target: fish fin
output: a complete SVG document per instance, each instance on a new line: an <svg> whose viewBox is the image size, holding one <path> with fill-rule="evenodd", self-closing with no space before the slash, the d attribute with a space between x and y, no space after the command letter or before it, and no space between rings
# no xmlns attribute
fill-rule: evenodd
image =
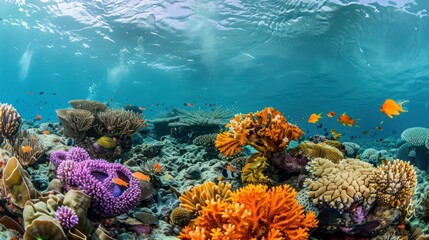
<svg viewBox="0 0 429 240"><path fill-rule="evenodd" d="M346 112L345 112L341 115L346 115Z"/></svg>
<svg viewBox="0 0 429 240"><path fill-rule="evenodd" d="M389 118L393 118L392 114L386 114Z"/></svg>
<svg viewBox="0 0 429 240"><path fill-rule="evenodd" d="M410 102L407 100L405 100L403 101L398 104L399 108L398 111L404 112L408 112L408 110L404 110L402 106L403 103Z"/></svg>

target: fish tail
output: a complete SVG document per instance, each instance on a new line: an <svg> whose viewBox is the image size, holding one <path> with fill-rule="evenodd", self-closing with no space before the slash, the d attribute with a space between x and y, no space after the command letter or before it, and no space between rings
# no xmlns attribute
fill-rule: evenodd
<svg viewBox="0 0 429 240"><path fill-rule="evenodd" d="M398 111L404 112L408 112L408 111L403 109L402 104L407 103L405 102L409 102L409 100L405 100L403 101L398 104L399 107Z"/></svg>

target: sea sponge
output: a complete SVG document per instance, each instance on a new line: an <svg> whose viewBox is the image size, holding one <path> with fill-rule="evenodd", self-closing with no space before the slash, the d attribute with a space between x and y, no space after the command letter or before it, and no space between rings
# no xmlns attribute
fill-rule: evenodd
<svg viewBox="0 0 429 240"><path fill-rule="evenodd" d="M263 174L263 172L268 166L267 159L264 157L258 157L249 162L243 169L241 173L241 178L243 183L248 184L264 184L268 182L269 181L268 177Z"/></svg>
<svg viewBox="0 0 429 240"><path fill-rule="evenodd" d="M205 182L204 184L193 187L191 190L186 190L179 198L180 202L180 207L184 208L188 210L194 214L201 211L202 207L207 205L206 201L212 199L216 200L220 199L226 202L230 201L231 193L231 184L227 182L219 182L217 186L214 182Z"/></svg>
<svg viewBox="0 0 429 240"><path fill-rule="evenodd" d="M307 186L308 195L313 201L313 203L321 209L329 207L334 208L343 212L352 211L357 206L362 205L365 209L369 209L375 201L376 195L375 185L372 180L373 176L374 168L371 164L355 159L345 159L336 164L327 159L321 158L316 158L309 163L308 168L310 172L310 177L306 179L305 183Z"/></svg>
<svg viewBox="0 0 429 240"><path fill-rule="evenodd" d="M327 144L325 142L321 142L316 144L312 142L308 141L306 141L300 144L299 143L298 149L301 154L306 157L310 159L314 159L319 157L322 158L328 159L335 163L338 163L344 157L342 152L337 148Z"/></svg>
<svg viewBox="0 0 429 240"><path fill-rule="evenodd" d="M412 198L417 181L416 173L412 165L408 162L403 161L396 159L393 163L389 162L385 163L378 166L374 173L373 182L376 187L377 191L377 203L381 205L386 206L397 208L404 210L408 209L410 203Z"/></svg>
<svg viewBox="0 0 429 240"><path fill-rule="evenodd" d="M247 145L251 146L261 153L265 155L270 153L283 151L288 145L291 140L298 140L300 136L304 134L302 130L296 126L287 122L282 113L271 107L268 107L259 112L244 114L238 114L229 121L231 122L226 125L227 131L218 134L215 145L219 150L222 153L227 156L232 156L241 151L243 146Z"/></svg>
<svg viewBox="0 0 429 240"><path fill-rule="evenodd" d="M170 215L171 223L174 225L180 226L181 227L185 227L190 222L192 218L192 215L186 208L178 207L174 209L173 210Z"/></svg>
<svg viewBox="0 0 429 240"><path fill-rule="evenodd" d="M429 130L428 128L420 127L413 127L407 129L402 132L401 137L403 139L407 142L415 146L420 146L425 145L425 141L429 136Z"/></svg>
<svg viewBox="0 0 429 240"><path fill-rule="evenodd" d="M199 217L195 220L195 224L184 229L179 237L181 239L280 239L301 240L308 239L309 235L309 230L317 226L316 216L313 212L305 213L303 208L296 200L296 191L288 185L282 185L269 189L264 185L256 185L250 184L234 192L231 198L232 202L225 202L220 199L207 201L207 205L203 208Z"/></svg>
<svg viewBox="0 0 429 240"><path fill-rule="evenodd" d="M109 149L113 149L117 146L117 142L112 138L106 136L102 136L97 140L97 144L101 146L102 148Z"/></svg>

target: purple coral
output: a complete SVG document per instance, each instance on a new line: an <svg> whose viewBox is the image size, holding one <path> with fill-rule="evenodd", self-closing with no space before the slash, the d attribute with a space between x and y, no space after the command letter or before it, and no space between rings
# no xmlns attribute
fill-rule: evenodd
<svg viewBox="0 0 429 240"><path fill-rule="evenodd" d="M50 161L54 164L55 168L59 168L58 167L62 161L65 161L67 156L67 152L62 150L56 150L52 152L50 156Z"/></svg>
<svg viewBox="0 0 429 240"><path fill-rule="evenodd" d="M58 208L55 214L55 218L60 222L61 226L65 229L71 229L75 227L78 223L78 217L74 211L70 208L66 206L62 206Z"/></svg>
<svg viewBox="0 0 429 240"><path fill-rule="evenodd" d="M72 147L67 153L66 159L69 160L71 160L77 162L81 162L86 160L90 160L90 156L88 152L84 149L80 147Z"/></svg>
<svg viewBox="0 0 429 240"><path fill-rule="evenodd" d="M71 160L66 160L62 162L61 163L57 169L57 177L60 181L65 183L68 185L72 185L72 173L74 168L75 162Z"/></svg>
<svg viewBox="0 0 429 240"><path fill-rule="evenodd" d="M104 160L88 160L81 162L75 162L73 167L71 179L68 177L64 180L70 182L92 198L88 216L92 219L98 219L115 216L125 213L136 205L139 201L141 194L141 192L138 180L133 177L131 172L121 164L115 163L110 163ZM112 181L116 178L119 178L128 183L128 186L119 186Z"/></svg>

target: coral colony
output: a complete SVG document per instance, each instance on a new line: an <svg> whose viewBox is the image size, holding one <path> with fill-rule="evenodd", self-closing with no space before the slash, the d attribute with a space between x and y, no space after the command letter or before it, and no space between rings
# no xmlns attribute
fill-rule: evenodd
<svg viewBox="0 0 429 240"><path fill-rule="evenodd" d="M364 142L340 142L341 133L331 138L317 135L305 136L303 129L287 121L283 114L270 106L260 111L234 115L231 109L218 108L208 111L179 109L168 115L147 121L138 107L127 106L122 109L111 109L105 104L90 100L71 100L71 108L56 110L59 123L42 123L35 125L27 125L15 108L8 104L0 104L0 139L2 146L0 157L0 239L167 239L244 239L283 239L287 240L326 239L428 239L429 213L429 189L428 178L429 128L411 128L404 131L400 139L384 139L376 148Z"/></svg>

